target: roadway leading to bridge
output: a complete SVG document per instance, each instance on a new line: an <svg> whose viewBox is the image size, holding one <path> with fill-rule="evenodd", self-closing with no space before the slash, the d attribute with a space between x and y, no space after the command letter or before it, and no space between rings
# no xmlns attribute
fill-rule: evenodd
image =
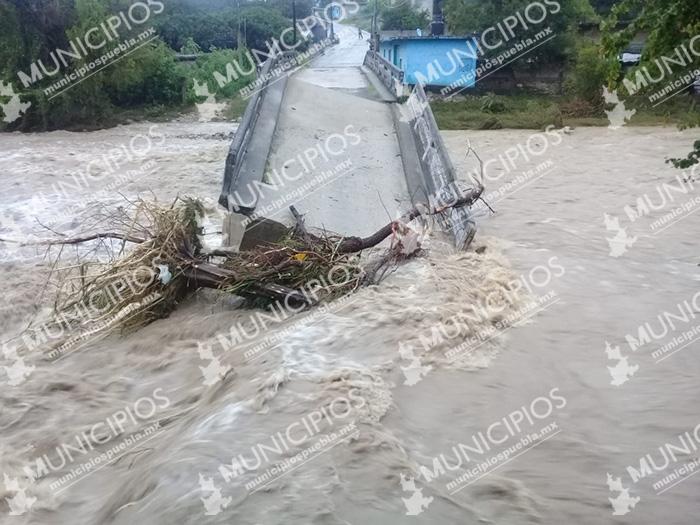
<svg viewBox="0 0 700 525"><path fill-rule="evenodd" d="M355 27L335 25L340 42L289 78L268 163L266 173L286 174L277 177L285 183L276 190L266 192L259 201L256 213L281 222L290 223L289 204L294 204L306 217L307 224L312 227L322 227L341 234L368 235L395 217L399 206L408 207L409 199L398 143L389 104L383 102L361 68L364 56L368 48L368 33L360 40Z"/></svg>

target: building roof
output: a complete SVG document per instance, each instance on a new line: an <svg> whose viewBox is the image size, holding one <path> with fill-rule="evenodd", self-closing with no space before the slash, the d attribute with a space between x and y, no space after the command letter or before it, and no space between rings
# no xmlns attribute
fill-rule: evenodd
<svg viewBox="0 0 700 525"><path fill-rule="evenodd" d="M459 35L436 35L424 34L428 32L425 30L423 35L419 36L414 28L413 30L403 30L381 31L379 35L380 41L401 40L459 40L463 41L469 39L476 38L477 34Z"/></svg>

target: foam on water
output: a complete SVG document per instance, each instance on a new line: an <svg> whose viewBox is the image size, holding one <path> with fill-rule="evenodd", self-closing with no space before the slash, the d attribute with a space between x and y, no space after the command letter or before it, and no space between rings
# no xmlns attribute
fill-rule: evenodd
<svg viewBox="0 0 700 525"><path fill-rule="evenodd" d="M13 390L1 389L3 442L8 450L21 451L30 442L35 448L10 460L4 455L0 470L20 475L23 465L144 395L163 386L172 404L160 417L162 429L145 444L76 485L36 507L45 511L27 516L27 523L61 522L96 523L170 522L198 523L203 513L198 473L212 477L232 501L221 515L207 517L207 523L276 523L282 515L287 523L342 523L350 501L394 515L402 509L397 475L412 465L411 443L386 421L396 412L396 391L404 386L403 370L411 365L400 351L408 345L434 378L459 369L487 367L503 348L498 337L453 361L444 354L468 337L482 333L516 309L523 299L512 291L515 274L502 253L504 243L494 238L480 238L470 251L456 254L440 236L429 238L424 254L397 267L380 285L361 290L326 313L307 318L308 311L288 318L247 340L246 346L222 347L218 335L228 335L233 325L253 326L255 311L237 309L229 297L211 291L199 294L180 306L169 318L158 321L136 333L114 336L91 344L56 363L45 362L40 355L27 357L27 363L36 367L29 380ZM252 474L227 482L218 476L220 466L314 412L339 406L337 399L363 399L346 421L355 422L356 432L302 468L290 472L258 492L248 493L244 485L256 476ZM218 189L209 171L195 171L203 161L225 156L225 144L198 136L177 139L191 126L168 124L166 142L153 153L160 163L173 169L167 182L160 178L151 182L163 185L157 195L162 201L180 193L212 199ZM25 277L27 267L17 263L4 265L7 282L24 283L31 291L8 290L7 300L23 301L28 308L42 287L45 267L39 266L31 278ZM207 364L198 353L199 344L209 341L222 369L230 369L217 383L207 386L201 373ZM32 485L31 494L46 496L51 483L71 470L69 465ZM117 143L130 133L124 128L84 136ZM252 360L245 357L245 350L274 335L279 338ZM215 207L207 206L206 230L215 231L218 218ZM72 133L61 137L76 144L83 160L91 150ZM3 329L11 333L24 319L19 315L3 319ZM72 161L55 148L52 152L67 173ZM461 319L456 332L455 319L471 307L478 307L481 314ZM446 328L450 336L436 340L434 331ZM293 456L303 445L286 450L280 459ZM187 191L195 187L213 190L205 195ZM138 195L146 181L137 181L132 189ZM448 503L462 513L468 512L462 503ZM137 125L130 131L147 130L149 126ZM206 123L217 134L221 129Z"/></svg>

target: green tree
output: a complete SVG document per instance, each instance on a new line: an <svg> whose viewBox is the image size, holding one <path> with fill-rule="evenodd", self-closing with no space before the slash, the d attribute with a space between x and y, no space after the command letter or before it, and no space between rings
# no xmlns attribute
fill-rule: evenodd
<svg viewBox="0 0 700 525"><path fill-rule="evenodd" d="M49 76L21 92L22 100L31 102L31 106L21 120L12 124L13 129L53 129L81 125L92 126L111 123L117 110L147 107L176 106L193 99L187 88L189 81L183 67L175 62L173 51L157 39L130 52L107 59L95 72L69 84L63 92L50 97L43 90L112 50L106 46L70 62L54 75ZM52 59L45 59L57 49L70 49L68 42L82 40L88 30L97 27L123 6L111 0L76 0L69 5L65 2L52 2L53 7L65 4L66 11L55 17L64 25L61 37L52 24L56 22L35 23L30 16L34 9L42 9L42 2L35 0L26 3L22 9L4 3L1 7L17 21L19 27L10 40L16 44L5 49L9 57L0 69L4 78L12 81L18 88L17 71L28 71L28 65L39 59L53 65ZM134 28L131 33L120 32L121 41L136 36L143 28ZM15 57L15 53L27 53L21 58ZM121 42L111 42L110 46L117 47Z"/></svg>
<svg viewBox="0 0 700 525"><path fill-rule="evenodd" d="M653 61L659 57L672 55L677 47L689 43L691 39L700 33L700 11L697 0L624 0L613 7L611 14L602 24L603 36L602 44L604 51L609 58L617 57L638 34L647 34L641 58L640 67L656 66ZM620 79L621 67L619 61L615 61L609 75L609 82L614 86ZM700 57L694 56L693 66L700 66ZM630 21L621 29L619 23L625 20Z"/></svg>
<svg viewBox="0 0 700 525"><path fill-rule="evenodd" d="M491 28L496 28L488 32L491 37L504 41L502 45L486 53L496 55L510 49L512 45L522 40L531 39L548 27L551 31L553 38L523 54L516 64L532 67L545 63L560 62L575 55L577 26L580 22L595 20L596 16L587 0L552 0L544 2L533 8L531 0L445 0L444 15L449 30L455 34L469 34L474 33L481 35ZM509 35L504 20L509 19L511 24L514 16L517 23L512 30L514 36ZM526 24L518 22L522 17ZM542 17L542 22L533 23ZM547 10L543 17L543 8ZM503 37L503 31L507 37Z"/></svg>
<svg viewBox="0 0 700 525"><path fill-rule="evenodd" d="M193 77L201 83L207 83L210 93L214 94L218 97L234 98L238 93L238 91L249 83L254 79L254 73L250 75L246 76L238 74L238 70L234 69L238 75L238 78L233 79L222 86L216 81L215 72L222 78L228 78L226 67L236 63L241 65L241 70L246 72L252 68L253 60L246 49L236 50L227 50L217 50L211 53L199 57L196 62Z"/></svg>
<svg viewBox="0 0 700 525"><path fill-rule="evenodd" d="M590 43L581 45L578 50L573 66L567 76L567 90L577 97L600 109L603 103L602 88L605 82L609 67L608 62L601 54L600 46Z"/></svg>
<svg viewBox="0 0 700 525"><path fill-rule="evenodd" d="M677 59L680 48L687 48L694 37L696 49L700 46L700 11L697 0L623 0L613 7L611 14L602 24L603 35L602 48L610 64L607 81L609 89L618 89L625 79L636 79L641 69L646 69L652 78L659 78L659 73L663 73L659 66L659 60L663 57ZM646 38L639 65L623 74L621 64L617 58L632 41L640 34L645 34ZM671 75L664 74L664 83L651 83L646 88L642 87L637 94L660 89L670 81L700 68L700 58L693 52L683 54L686 58L690 56L691 60L683 66L673 71ZM697 164L700 160L698 142L695 142L693 151L684 159L668 159L677 167L682 168ZM690 101L686 120L681 124L681 128L700 126L700 116L694 101ZM637 96L634 103L646 105L650 104L645 98ZM620 21L630 21L621 28Z"/></svg>
<svg viewBox="0 0 700 525"><path fill-rule="evenodd" d="M403 4L395 7L388 5L384 5L379 14L382 30L406 30L425 29L429 26L430 18L427 11L415 9L407 4Z"/></svg>
<svg viewBox="0 0 700 525"><path fill-rule="evenodd" d="M239 47L238 36L240 31L242 41L240 45L253 49L267 50L267 42L279 38L283 30L291 26L291 21L278 10L262 5L253 5L237 9L230 9L218 12L210 12L199 10L192 10L185 12L175 12L161 18L157 22L158 31L163 40L173 49L181 49L190 38L204 50L229 48L233 49Z"/></svg>
<svg viewBox="0 0 700 525"><path fill-rule="evenodd" d="M278 11L262 6L253 6L241 10L240 15L245 22L245 47L258 50L265 51L273 38L279 39L283 31L291 26L290 20L286 18ZM231 26L236 27L238 20L235 14L231 18Z"/></svg>
<svg viewBox="0 0 700 525"><path fill-rule="evenodd" d="M26 88L19 82L18 72L30 72L30 65L40 59L51 70L53 65L52 53L59 49L70 50L70 41L83 38L88 30L100 26L108 17L127 10L134 0L0 0L0 80L11 81L23 102L31 102L31 107L21 118L8 126L0 121L0 129L51 129L80 126L100 126L116 122L115 117L124 110L148 111L165 107L175 107L193 102L192 77L195 72L176 62L173 50L222 49L251 48L266 52L292 22L284 16L290 6L281 0L271 3L241 1L241 8L229 0L166 0L166 10L153 16L149 23L158 29L159 37L137 49L112 58L100 70L73 83L65 92L49 98L43 90L110 51L110 46L121 43L113 41L102 49L92 51L89 56L76 59L57 73ZM120 31L120 42L134 37L149 26L144 25L128 33L123 25ZM297 13L301 18L310 10L310 0L300 0ZM212 57L212 62L220 65L232 59L234 55ZM226 93L243 86L237 84L225 87ZM248 83L252 78L244 77L239 82Z"/></svg>
<svg viewBox="0 0 700 525"><path fill-rule="evenodd" d="M105 89L105 75L98 73L85 78L80 83L76 83L62 94L50 100L45 95L42 90L46 83L40 85L33 95L38 99L44 99L39 106L46 112L41 115L41 120L50 128L62 127L67 124L94 122L99 122L111 117L113 108ZM105 2L100 0L76 0L74 7L75 20L72 25L64 30L64 37L66 42L82 38L86 31L93 27L98 27L109 15L109 11ZM93 58L93 54L73 63L66 69L47 80L48 85L55 82ZM99 52L93 51L95 57Z"/></svg>
<svg viewBox="0 0 700 525"><path fill-rule="evenodd" d="M237 44L237 18L231 13L219 16L210 13L200 12L179 13L175 12L158 19L156 23L160 37L173 49L181 49L190 38L202 49L207 50L213 48L235 48Z"/></svg>

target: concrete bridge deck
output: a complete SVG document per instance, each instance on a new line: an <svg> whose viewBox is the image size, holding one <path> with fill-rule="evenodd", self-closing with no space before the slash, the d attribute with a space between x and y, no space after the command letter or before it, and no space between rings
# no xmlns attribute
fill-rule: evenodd
<svg viewBox="0 0 700 525"><path fill-rule="evenodd" d="M265 218L288 224L293 223L288 208L292 203L307 216L307 224L340 234L367 236L417 204L439 210L454 202L461 204L439 215L441 229L451 232L458 250L467 247L476 230L467 202L473 203L484 187L477 181L465 181L473 187L465 194L445 147L423 86L416 84L403 104L396 104L404 95L403 72L377 54L368 50L367 36L358 39L357 29L351 26L336 25L340 42L292 72L284 74L303 55L289 54L267 60L260 77L265 84L251 99L229 151L220 202L231 211L224 226L224 243L238 248L251 218ZM269 239L262 226L253 237ZM267 220L266 225L280 231L279 226ZM270 80L270 71L283 74Z"/></svg>
<svg viewBox="0 0 700 525"><path fill-rule="evenodd" d="M287 223L291 219L287 206L294 204L307 218L307 224L343 234L364 235L370 234L395 217L400 203L407 208L410 202L396 133L389 104L382 101L384 97L369 80L361 65L368 47L367 33L359 40L356 27L337 25L340 44L331 47L289 78L282 103L264 180L278 188L263 191L254 214Z"/></svg>

